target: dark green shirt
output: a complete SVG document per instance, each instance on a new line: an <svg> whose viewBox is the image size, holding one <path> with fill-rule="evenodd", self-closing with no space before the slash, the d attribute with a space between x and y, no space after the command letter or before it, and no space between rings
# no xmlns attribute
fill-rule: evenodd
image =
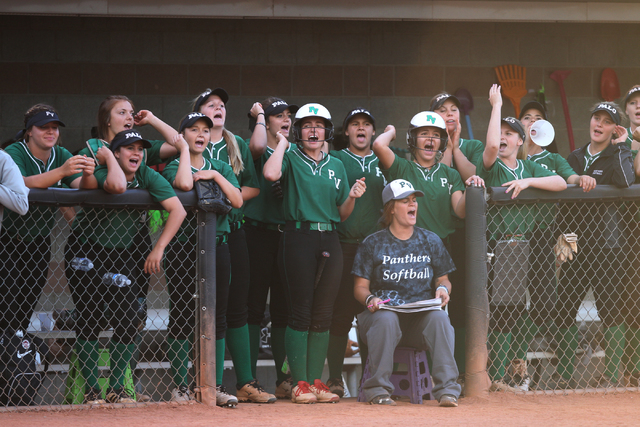
<svg viewBox="0 0 640 427"><path fill-rule="evenodd" d="M482 158L484 150L484 145L481 141L473 139L473 140L464 139L460 138L459 144L459 148L466 158L470 162L475 165ZM454 159L452 159L452 167L457 170Z"/></svg>
<svg viewBox="0 0 640 427"><path fill-rule="evenodd" d="M149 166L159 165L165 161L160 158L160 150L165 141L158 140L150 140L152 147L144 150L143 162ZM93 138L86 141L86 147L82 149L77 153L80 155L85 155L93 158L96 162L96 166L98 166L98 161L96 157L98 149L103 146L109 148L110 144L103 140L97 138Z"/></svg>
<svg viewBox="0 0 640 427"><path fill-rule="evenodd" d="M19 237L25 240L30 241L39 236L48 236L55 224L55 218L56 208L32 205L26 215L22 216L8 209L4 217L2 228L13 238ZM5 151L10 155L18 167L23 177L38 175L61 167L72 155L68 150L57 145L52 148L50 156L46 164L34 156L24 141L17 141L7 147ZM70 187L74 180L83 175L79 173L64 178L51 187Z"/></svg>
<svg viewBox="0 0 640 427"><path fill-rule="evenodd" d="M364 177L367 188L365 193L360 198L356 200L353 212L346 220L338 225L338 233L342 242L351 243L357 243L361 241L367 236L378 230L378 222L383 207L382 200L382 192L387 181L379 167L378 158L372 153L363 157L356 155L346 148L339 151L331 151L331 155L342 161L346 171L349 189L353 186L356 180Z"/></svg>
<svg viewBox="0 0 640 427"><path fill-rule="evenodd" d="M240 188L235 175L229 165L219 160L205 158L202 168L198 169L191 165L191 173L193 174L199 171L216 170L235 187ZM187 217L183 223L180 230L177 234L177 239L183 242L188 241L191 237L195 235L195 215L192 211L188 211ZM179 165L179 159L175 159L168 163L162 172L162 175L172 186L175 179ZM229 219L229 215L217 215L216 232L217 235L223 235L230 232Z"/></svg>
<svg viewBox="0 0 640 427"><path fill-rule="evenodd" d="M330 155L325 155L324 159L317 163L298 148L284 153L282 165L283 204L284 216L285 221L315 222L324 223L337 223L341 221L338 207L344 203L349 195L350 189L345 169L341 161Z"/></svg>
<svg viewBox="0 0 640 427"><path fill-rule="evenodd" d="M106 248L116 248L125 249L130 246L135 236L145 225L141 220L146 211L130 209L112 209L84 208L77 214L72 227L83 243L89 240ZM171 185L157 172L142 164L136 172L133 181L127 183L127 189L147 189L154 201L161 202L176 195ZM108 167L98 167L95 171L95 177L98 183L98 187L102 190L107 177Z"/></svg>
<svg viewBox="0 0 640 427"><path fill-rule="evenodd" d="M464 191L465 187L459 174L456 170L438 162L430 169L425 168L414 162L401 158L396 155L395 159L389 170L382 170L388 182L398 179L404 179L412 183L415 189L422 191L426 196L417 198L419 208L416 225L436 233L442 240L453 233L456 227L455 216L451 202L451 195L457 191Z"/></svg>

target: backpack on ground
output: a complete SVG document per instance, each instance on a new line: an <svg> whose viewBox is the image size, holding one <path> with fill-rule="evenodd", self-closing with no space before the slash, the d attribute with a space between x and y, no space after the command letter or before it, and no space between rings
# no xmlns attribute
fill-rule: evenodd
<svg viewBox="0 0 640 427"><path fill-rule="evenodd" d="M33 405L44 378L49 364L45 361L48 351L48 345L40 338L19 330L13 332L0 332L0 406L24 406ZM44 371L37 371L37 366L44 363Z"/></svg>

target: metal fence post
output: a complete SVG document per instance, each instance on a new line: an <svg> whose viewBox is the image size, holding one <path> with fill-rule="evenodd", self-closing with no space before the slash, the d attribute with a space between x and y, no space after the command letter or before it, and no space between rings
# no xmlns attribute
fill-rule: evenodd
<svg viewBox="0 0 640 427"><path fill-rule="evenodd" d="M466 297L465 305L466 313L466 337L465 346L466 350L465 397L476 396L488 391L488 385L486 368L488 356L486 343L488 331L489 313L488 297L486 288L487 280L487 268L486 264L487 254L486 229L486 203L484 195L484 188L476 187L468 187L466 191Z"/></svg>
<svg viewBox="0 0 640 427"><path fill-rule="evenodd" d="M216 303L216 214L198 209L197 213L198 233L198 276L199 304L197 304L198 314L198 337L195 341L198 353L198 364L196 372L198 372L201 402L207 405L216 406L216 339L215 335Z"/></svg>

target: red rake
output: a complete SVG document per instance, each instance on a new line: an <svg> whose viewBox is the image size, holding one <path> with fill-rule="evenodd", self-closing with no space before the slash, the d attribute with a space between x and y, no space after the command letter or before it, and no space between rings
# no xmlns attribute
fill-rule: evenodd
<svg viewBox="0 0 640 427"><path fill-rule="evenodd" d="M526 69L527 68L515 65L503 65L495 68L498 80L502 88L502 93L510 100L514 107L515 111L515 117L518 117L520 112L520 100L527 94L526 83Z"/></svg>

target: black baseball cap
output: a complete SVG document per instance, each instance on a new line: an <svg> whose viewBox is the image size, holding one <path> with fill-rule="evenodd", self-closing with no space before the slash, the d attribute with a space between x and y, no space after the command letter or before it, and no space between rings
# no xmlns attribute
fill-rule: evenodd
<svg viewBox="0 0 640 427"><path fill-rule="evenodd" d="M431 99L429 111L434 111L441 107L447 100L451 100L460 110L461 108L461 104L457 97L448 93L444 92L435 96Z"/></svg>
<svg viewBox="0 0 640 427"><path fill-rule="evenodd" d="M621 119L620 114L618 110L619 107L615 104L611 102L601 102L592 110L591 115L592 115L599 111L603 111L608 113L613 120L616 125L621 125Z"/></svg>
<svg viewBox="0 0 640 427"><path fill-rule="evenodd" d="M264 111L265 117L272 116L280 113L287 109L288 109L293 116L299 110L298 106L293 104L289 104L285 101L281 99L277 99L270 104L268 106L264 107Z"/></svg>
<svg viewBox="0 0 640 427"><path fill-rule="evenodd" d="M521 120L524 115L527 111L531 109L535 109L541 112L544 120L547 120L547 112L545 107L540 103L537 101L533 100L528 102L521 108L519 119Z"/></svg>
<svg viewBox="0 0 640 427"><path fill-rule="evenodd" d="M507 117L502 119L502 122L505 123L515 131L519 134L523 141L526 139L525 132L524 128L521 122L517 119L513 117Z"/></svg>
<svg viewBox="0 0 640 427"><path fill-rule="evenodd" d="M625 107L628 102L630 97L636 94L640 93L640 86L636 87L631 88L625 97L624 102Z"/></svg>
<svg viewBox="0 0 640 427"><path fill-rule="evenodd" d="M346 129L349 123L353 117L359 114L363 114L369 117L370 120L373 126L374 131L375 129L375 119L369 110L368 110L364 108L355 108L349 112L345 118L343 122L343 130L347 130Z"/></svg>
<svg viewBox="0 0 640 427"><path fill-rule="evenodd" d="M65 127L65 125L59 118L56 112L48 110L43 110L45 111L41 111L29 119L26 125L26 130L33 126L37 126L39 127L51 122L57 122L60 126Z"/></svg>
<svg viewBox="0 0 640 427"><path fill-rule="evenodd" d="M216 88L212 90L207 88L203 93L201 93L198 97L194 105L193 110L195 112L199 111L200 107L206 102L211 95L215 95L219 97L223 102L226 105L229 99L228 93L222 88Z"/></svg>
<svg viewBox="0 0 640 427"><path fill-rule="evenodd" d="M115 135L113 139L110 144L110 148L113 153L119 148L123 146L127 146L139 141L143 143L143 148L151 148L150 142L142 138L142 136L135 130L124 130Z"/></svg>
<svg viewBox="0 0 640 427"><path fill-rule="evenodd" d="M199 120L204 120L209 128L213 128L213 123L211 119L207 116L201 113L197 112L191 112L186 115L181 119L179 127L179 132L183 132L185 128L189 127L196 123Z"/></svg>

